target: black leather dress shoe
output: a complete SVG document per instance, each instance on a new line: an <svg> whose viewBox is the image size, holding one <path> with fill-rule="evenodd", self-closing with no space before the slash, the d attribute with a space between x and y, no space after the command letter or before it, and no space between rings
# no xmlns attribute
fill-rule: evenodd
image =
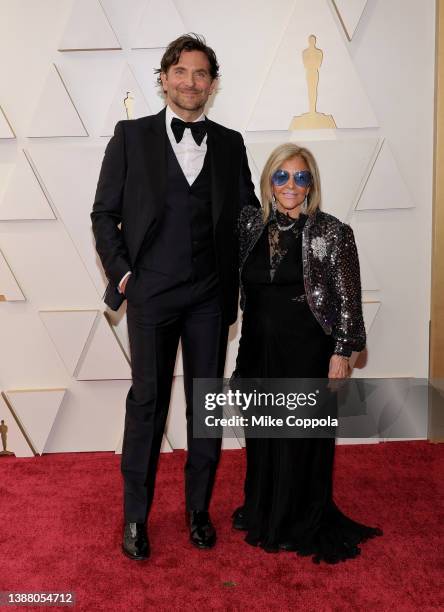
<svg viewBox="0 0 444 612"><path fill-rule="evenodd" d="M241 506L234 511L232 515L232 527L235 529L244 531L247 530L246 519L244 511L244 508Z"/></svg>
<svg viewBox="0 0 444 612"><path fill-rule="evenodd" d="M189 513L190 535L190 540L192 544L201 549L208 549L213 547L216 541L216 532L207 511L192 511Z"/></svg>
<svg viewBox="0 0 444 612"><path fill-rule="evenodd" d="M135 560L144 560L149 558L150 554L150 546L146 529L146 523L126 522L125 524L122 548L124 554L129 558Z"/></svg>

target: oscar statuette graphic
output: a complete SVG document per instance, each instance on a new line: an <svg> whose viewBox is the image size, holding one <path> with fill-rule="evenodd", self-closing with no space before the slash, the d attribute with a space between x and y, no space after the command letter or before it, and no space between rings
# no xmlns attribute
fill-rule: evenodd
<svg viewBox="0 0 444 612"><path fill-rule="evenodd" d="M0 456L10 456L15 454L11 451L7 451L7 437L8 427L5 423L3 419L1 419L0 424L0 433L2 445L2 449L0 452Z"/></svg>
<svg viewBox="0 0 444 612"><path fill-rule="evenodd" d="M308 37L309 47L304 50L302 54L303 61L306 72L306 77L308 93L309 111L301 115L294 117L289 128L290 130L313 129L320 129L337 128L332 115L328 115L317 112L316 108L318 92L319 72L323 58L323 54L322 50L316 47L316 38L313 34Z"/></svg>
<svg viewBox="0 0 444 612"><path fill-rule="evenodd" d="M125 110L126 108L127 119L132 119L134 116L134 97L131 92L127 92L127 95L124 100Z"/></svg>

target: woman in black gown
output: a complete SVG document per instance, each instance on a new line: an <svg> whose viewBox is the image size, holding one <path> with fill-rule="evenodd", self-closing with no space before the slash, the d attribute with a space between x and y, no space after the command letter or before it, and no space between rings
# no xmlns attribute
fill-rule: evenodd
<svg viewBox="0 0 444 612"><path fill-rule="evenodd" d="M353 351L361 351L365 345L358 257L351 228L334 217L319 210L321 199L319 173L315 159L307 149L289 143L280 146L271 153L261 177L262 211L246 207L240 217L242 330L235 376L242 378L346 378L349 374L349 357ZM233 527L247 531L246 541L253 545L261 545L266 551L293 550L302 555L313 555L313 560L332 563L354 557L361 552L357 544L383 532L358 523L345 516L333 502L332 481L335 439L264 439L246 437L247 467L244 504L233 513Z"/></svg>

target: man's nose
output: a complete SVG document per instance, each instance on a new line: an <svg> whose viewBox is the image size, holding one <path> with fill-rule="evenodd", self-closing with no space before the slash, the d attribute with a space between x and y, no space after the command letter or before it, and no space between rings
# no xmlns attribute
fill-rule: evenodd
<svg viewBox="0 0 444 612"><path fill-rule="evenodd" d="M184 80L185 80L185 84L190 87L194 87L195 81L193 73L188 73L187 75L186 73Z"/></svg>

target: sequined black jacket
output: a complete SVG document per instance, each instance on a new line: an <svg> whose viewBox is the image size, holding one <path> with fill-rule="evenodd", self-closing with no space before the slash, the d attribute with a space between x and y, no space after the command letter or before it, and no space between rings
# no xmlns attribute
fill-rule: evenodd
<svg viewBox="0 0 444 612"><path fill-rule="evenodd" d="M352 228L333 216L319 210L307 218L302 234L303 273L306 299L311 310L327 335L331 333L335 341L334 354L350 356L353 351L361 351L365 347L366 335L363 319L359 261ZM258 240L267 225L263 218L262 210L251 206L245 206L242 211L239 220L241 309L245 307L245 291L242 281L242 269L248 255Z"/></svg>

